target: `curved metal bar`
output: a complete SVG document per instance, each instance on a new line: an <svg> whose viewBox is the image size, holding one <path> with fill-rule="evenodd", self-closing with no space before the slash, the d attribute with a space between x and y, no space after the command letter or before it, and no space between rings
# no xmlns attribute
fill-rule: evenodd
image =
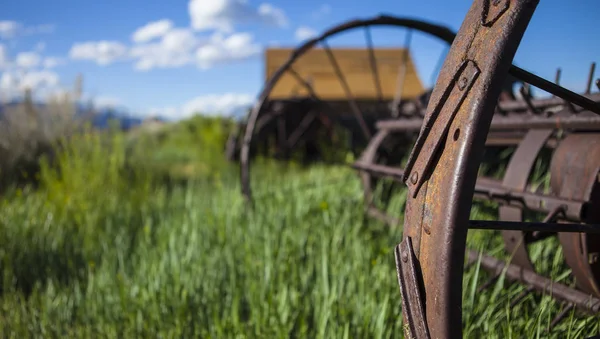
<svg viewBox="0 0 600 339"><path fill-rule="evenodd" d="M371 139L366 148L361 155L358 162L370 164L374 164L376 159L377 151L380 146L384 140L389 134L389 130L379 130L377 134ZM373 206L373 189L374 191L372 176L370 173L364 172L360 172L360 175L363 187L364 200L367 207Z"/></svg>
<svg viewBox="0 0 600 339"><path fill-rule="evenodd" d="M288 60L284 63L279 68L266 83L255 105L249 115L244 135L240 152L240 172L242 187L242 193L247 201L251 202L250 173L250 146L258 118L271 90L286 71L298 58L320 42L334 35L344 31L367 26L395 26L411 28L434 36L450 44L454 39L456 34L449 28L439 25L415 19L394 17L387 15L381 15L373 18L353 20L331 28L327 30L318 37L312 39L307 41L292 52Z"/></svg>
<svg viewBox="0 0 600 339"><path fill-rule="evenodd" d="M588 201L589 203L581 221L587 224L595 224L600 223L600 213L598 209L600 202L600 178L598 177L600 169L600 134L594 133L575 133L567 136L553 154L551 165L551 183L552 191L560 197ZM571 268L578 287L585 292L600 296L600 236L597 234L559 233L558 237L562 247L566 262Z"/></svg>
<svg viewBox="0 0 600 339"><path fill-rule="evenodd" d="M396 262L403 301L403 315L408 336L415 338L462 338L462 282L469 217L478 171L495 108L514 56L539 0L487 0L474 1L463 22L442 69L428 105L426 118L406 168L404 179L409 191L405 213L403 240L396 248ZM426 323L427 333L421 330L422 322ZM411 255L415 256L414 265L410 265ZM406 279L416 275L417 279Z"/></svg>
<svg viewBox="0 0 600 339"><path fill-rule="evenodd" d="M543 129L539 130L530 130L519 145L512 156L503 179L503 186L510 189L526 190L529 176L539 153L553 133L553 129ZM520 231L504 230L502 234L505 249L509 254L514 255L512 262L517 265L535 272L534 266L530 260L525 237L525 233ZM500 206L499 211L499 219L505 221L523 221L523 209L511 206Z"/></svg>

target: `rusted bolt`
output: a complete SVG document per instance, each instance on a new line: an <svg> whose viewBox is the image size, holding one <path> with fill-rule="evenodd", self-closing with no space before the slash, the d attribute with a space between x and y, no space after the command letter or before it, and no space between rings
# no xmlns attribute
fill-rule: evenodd
<svg viewBox="0 0 600 339"><path fill-rule="evenodd" d="M408 260L408 252L407 254L406 250L403 250L401 254L401 257L402 261L406 263Z"/></svg>
<svg viewBox="0 0 600 339"><path fill-rule="evenodd" d="M466 88L467 84L468 81L466 77L462 77L459 81L458 86L459 90L464 90Z"/></svg>
<svg viewBox="0 0 600 339"><path fill-rule="evenodd" d="M496 7L497 6L500 4L501 0L493 0L492 3L492 5Z"/></svg>
<svg viewBox="0 0 600 339"><path fill-rule="evenodd" d="M416 184L418 180L418 174L417 172L413 172L410 178L412 184Z"/></svg>

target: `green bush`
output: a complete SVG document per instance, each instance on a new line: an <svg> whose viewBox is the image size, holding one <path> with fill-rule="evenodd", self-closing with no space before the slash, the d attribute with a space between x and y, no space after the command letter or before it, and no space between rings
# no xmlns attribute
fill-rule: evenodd
<svg viewBox="0 0 600 339"><path fill-rule="evenodd" d="M133 166L144 169L168 180L178 181L201 180L219 182L224 178L228 181L233 179L237 171L237 166L227 161L224 154L224 146L230 131L233 127L233 122L217 117L207 117L199 115L186 120L165 126L157 131L145 133L136 133L130 142L130 152L128 157ZM148 152L149 148L153 152Z"/></svg>

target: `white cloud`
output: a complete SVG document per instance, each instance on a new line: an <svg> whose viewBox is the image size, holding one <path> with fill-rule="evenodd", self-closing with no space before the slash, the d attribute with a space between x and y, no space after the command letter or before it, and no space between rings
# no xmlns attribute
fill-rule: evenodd
<svg viewBox="0 0 600 339"><path fill-rule="evenodd" d="M134 31L131 35L132 45L128 46L115 41L92 41L74 44L69 53L71 59L94 61L100 65L108 65L117 61L126 60L132 61L135 70L144 71L160 68L175 68L194 64L200 69L207 69L217 65L243 60L259 54L261 49L250 33L234 33L234 26L238 24L257 22L281 27L287 25L287 19L283 11L267 3L254 7L250 6L246 0L190 0L188 4L189 12L192 20L190 28L176 28L171 20L165 19L150 22ZM216 30L210 37L199 37L195 31ZM51 61L47 61L48 68L56 64Z"/></svg>
<svg viewBox="0 0 600 339"><path fill-rule="evenodd" d="M191 27L199 31L210 30L216 30L229 33L234 32L234 26L238 24L261 23L283 27L287 26L288 20L283 11L267 3L263 3L257 8L250 6L246 0L191 0L188 4L188 10L191 20Z"/></svg>
<svg viewBox="0 0 600 339"><path fill-rule="evenodd" d="M163 38L161 43L164 48L168 50L190 50L197 46L198 40L195 36L190 30L186 29L176 29L166 34Z"/></svg>
<svg viewBox="0 0 600 339"><path fill-rule="evenodd" d="M0 76L0 96L4 99L12 99L21 97L26 89L30 89L36 98L47 98L48 96L61 90L60 85L60 78L58 74L50 70L49 67L41 68L41 66L47 66L58 63L58 58L43 57L41 53L45 46L37 45L34 51L22 51L18 53L12 58L8 53L8 49L4 44L0 44Z"/></svg>
<svg viewBox="0 0 600 339"><path fill-rule="evenodd" d="M253 36L248 33L236 33L226 37L218 33L213 35L209 43L199 48L196 52L196 58L197 64L200 69L207 69L219 64L228 63L236 61L244 60L259 54L261 50L260 46L253 40Z"/></svg>
<svg viewBox="0 0 600 339"><path fill-rule="evenodd" d="M198 47L199 41L189 29L173 29L166 33L159 42L155 43L139 45L132 47L130 55L137 60L134 67L138 70L144 71L156 68L180 67L189 64L193 61L193 52Z"/></svg>
<svg viewBox="0 0 600 339"><path fill-rule="evenodd" d="M45 24L41 25L33 26L29 27L25 27L22 32L26 35L41 34L49 34L54 32L55 30L55 26L50 24Z"/></svg>
<svg viewBox="0 0 600 339"><path fill-rule="evenodd" d="M0 70L4 69L8 67L10 63L9 58L7 52L6 46L4 44L0 44Z"/></svg>
<svg viewBox="0 0 600 339"><path fill-rule="evenodd" d="M43 66L48 69L57 67L65 64L65 60L61 58L53 57L45 57L43 61Z"/></svg>
<svg viewBox="0 0 600 339"><path fill-rule="evenodd" d="M0 21L0 38L9 39L15 37L20 26L17 22L8 20L3 20L5 21Z"/></svg>
<svg viewBox="0 0 600 339"><path fill-rule="evenodd" d="M36 44L34 49L31 51L24 51L17 53L15 57L11 58L8 52L9 50L6 45L0 43L0 70L10 70L23 72L35 69L43 68L48 69L56 67L65 64L65 60L63 58L53 57L44 57L42 52L45 50L45 42L41 42Z"/></svg>
<svg viewBox="0 0 600 339"><path fill-rule="evenodd" d="M87 42L74 44L69 53L70 57L75 60L84 60L93 61L102 66L110 64L123 59L127 56L128 48L124 44L114 41L98 41L96 42Z"/></svg>
<svg viewBox="0 0 600 339"><path fill-rule="evenodd" d="M59 82L59 76L55 73L51 71L43 70L41 71L34 71L23 74L25 75L21 78L20 87L22 89L28 88L32 90L38 90L44 88L52 88L58 86Z"/></svg>
<svg viewBox="0 0 600 339"><path fill-rule="evenodd" d="M313 20L314 19L318 19L325 16L329 15L331 12L331 6L327 4L322 4L319 8L312 13Z"/></svg>
<svg viewBox="0 0 600 339"><path fill-rule="evenodd" d="M17 86L18 82L15 74L8 72L4 72L0 78L0 89L4 90L8 90L15 89Z"/></svg>
<svg viewBox="0 0 600 339"><path fill-rule="evenodd" d="M30 89L34 95L39 96L46 94L46 95L58 89L59 83L59 77L57 73L45 70L40 71L32 71L24 72L8 71L4 72L0 78L0 90L5 98L14 98L22 95L25 89Z"/></svg>
<svg viewBox="0 0 600 339"><path fill-rule="evenodd" d="M46 43L44 42L38 42L35 47L35 51L39 53L43 52L44 51L46 47Z"/></svg>
<svg viewBox="0 0 600 339"><path fill-rule="evenodd" d="M193 99L184 104L182 107L181 113L183 118L191 116L198 113L208 115L240 115L245 109L253 104L255 97L249 94L229 93L223 94L216 94L200 96Z"/></svg>
<svg viewBox="0 0 600 339"><path fill-rule="evenodd" d="M54 25L47 24L32 26L25 26L22 24L12 20L0 20L0 38L5 39L11 39L15 37L20 34L24 35L45 34L54 32L55 28Z"/></svg>
<svg viewBox="0 0 600 339"><path fill-rule="evenodd" d="M313 38L314 37L318 34L315 30L309 27L305 26L301 26L297 28L295 32L295 36L297 40L302 41Z"/></svg>
<svg viewBox="0 0 600 339"><path fill-rule="evenodd" d="M40 55L34 52L22 52L18 54L17 55L15 60L18 67L26 69L29 69L37 67L41 62L41 58Z"/></svg>
<svg viewBox="0 0 600 339"><path fill-rule="evenodd" d="M273 6L267 3L264 3L259 6L258 11L259 16L262 21L266 23L274 25L278 27L287 27L288 23L288 20L283 10L279 8Z"/></svg>
<svg viewBox="0 0 600 339"><path fill-rule="evenodd" d="M133 33L131 38L133 42L140 43L147 42L152 40L163 36L169 32L173 27L173 21L166 19L162 19L162 20L151 22L143 26L138 29Z"/></svg>
<svg viewBox="0 0 600 339"><path fill-rule="evenodd" d="M216 116L218 115L233 116L245 116L249 107L253 104L255 97L250 95L238 93L226 93L222 94L212 94L199 96L188 101L179 107L170 106L159 108L150 108L145 116L159 116L171 120L178 120L188 118L194 115L199 114Z"/></svg>
<svg viewBox="0 0 600 339"><path fill-rule="evenodd" d="M261 50L261 45L257 44L252 35L248 33L225 34L221 32L216 32L210 37L200 38L191 30L187 28L170 28L158 41L134 44L130 47L115 41L109 41L87 42L74 44L69 54L72 59L93 61L101 65L107 65L117 61L130 60L134 62L134 68L139 71L146 71L158 68L174 68L194 64L201 69L207 69L219 65L247 59L259 54ZM54 65L53 61L48 61L48 68Z"/></svg>

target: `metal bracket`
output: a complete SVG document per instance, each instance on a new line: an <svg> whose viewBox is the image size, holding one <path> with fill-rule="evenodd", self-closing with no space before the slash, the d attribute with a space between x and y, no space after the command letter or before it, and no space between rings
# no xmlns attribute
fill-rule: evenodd
<svg viewBox="0 0 600 339"><path fill-rule="evenodd" d="M486 0L483 5L484 7L482 14L482 25L488 27L492 26L509 8L509 0Z"/></svg>
<svg viewBox="0 0 600 339"><path fill-rule="evenodd" d="M402 307L405 319L407 323L405 327L408 333L404 333L410 338L421 339L430 339L430 334L426 322L423 300L421 293L421 287L419 283L419 278L415 262L415 257L410 236L406 237L395 249L395 257L398 279L402 301Z"/></svg>
<svg viewBox="0 0 600 339"><path fill-rule="evenodd" d="M465 60L459 67L449 85L444 92L439 101L434 105L429 105L433 108L432 112L428 113L428 118L425 122L414 146L406 167L404 177L404 181L413 197L415 198L420 188L426 179L436 153L444 141L449 129L456 114L474 83L481 71L474 60ZM455 138L459 138L460 130L456 130Z"/></svg>

